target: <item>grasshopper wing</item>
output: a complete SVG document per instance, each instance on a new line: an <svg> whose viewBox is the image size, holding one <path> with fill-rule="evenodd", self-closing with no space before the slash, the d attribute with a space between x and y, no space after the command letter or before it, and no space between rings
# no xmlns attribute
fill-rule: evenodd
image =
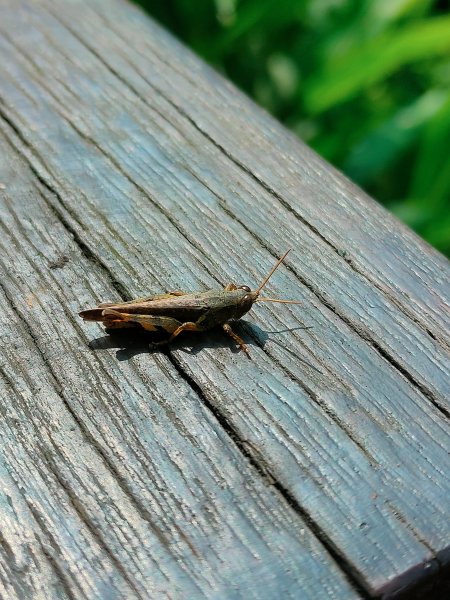
<svg viewBox="0 0 450 600"><path fill-rule="evenodd" d="M105 308L112 308L120 311L122 307L128 307L131 305L173 298L174 297L186 295L188 293L181 291L174 291L164 294L157 294L150 296L135 299L126 302L106 303L101 303L95 308L82 311L78 314L86 321L104 321L110 319L105 319L103 312Z"/></svg>

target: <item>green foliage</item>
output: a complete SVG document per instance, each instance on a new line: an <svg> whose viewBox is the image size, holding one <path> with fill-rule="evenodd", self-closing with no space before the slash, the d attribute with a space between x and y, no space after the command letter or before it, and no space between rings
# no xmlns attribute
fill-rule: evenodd
<svg viewBox="0 0 450 600"><path fill-rule="evenodd" d="M447 2L432 0L140 0L140 4L206 59L304 139L310 145L381 201L431 243L450 256L450 21Z"/></svg>

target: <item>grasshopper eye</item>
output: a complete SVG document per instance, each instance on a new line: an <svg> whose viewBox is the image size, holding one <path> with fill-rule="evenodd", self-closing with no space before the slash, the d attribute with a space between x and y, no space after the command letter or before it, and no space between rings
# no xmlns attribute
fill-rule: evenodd
<svg viewBox="0 0 450 600"><path fill-rule="evenodd" d="M245 285L242 285L237 288L243 290L247 292L251 292L251 291L250 287Z"/></svg>

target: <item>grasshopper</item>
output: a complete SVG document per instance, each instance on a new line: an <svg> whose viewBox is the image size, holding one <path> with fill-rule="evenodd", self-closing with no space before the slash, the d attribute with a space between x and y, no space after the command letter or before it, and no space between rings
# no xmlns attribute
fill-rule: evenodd
<svg viewBox="0 0 450 600"><path fill-rule="evenodd" d="M250 310L255 302L273 302L301 304L297 301L265 297L260 297L260 293L271 277L290 251L289 249L277 262L256 290L252 291L249 286L230 283L223 288L191 293L177 291L135 299L131 301L120 303L101 303L95 308L82 311L78 314L86 321L101 321L107 329L130 327L141 327L148 331L155 332L162 329L171 335L167 339L152 345L156 345L169 343L183 331L205 331L220 325L223 329L239 346L245 353L250 353L244 341L231 329L230 321L237 320Z"/></svg>

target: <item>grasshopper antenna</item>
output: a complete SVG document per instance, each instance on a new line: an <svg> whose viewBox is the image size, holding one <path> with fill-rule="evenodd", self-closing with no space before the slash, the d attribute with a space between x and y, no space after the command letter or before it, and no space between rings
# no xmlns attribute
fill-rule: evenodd
<svg viewBox="0 0 450 600"><path fill-rule="evenodd" d="M270 302L287 303L290 304L302 304L302 301L290 300L279 299L275 298L263 297L264 298L259 298L258 297L257 302L265 302L263 301Z"/></svg>
<svg viewBox="0 0 450 600"><path fill-rule="evenodd" d="M261 290L267 283L275 271L284 260L288 254L292 249L288 249L285 253L277 262L255 292L256 296L258 297ZM260 302L265 301L283 303L297 304L301 304L301 301L290 300L286 300L273 298L269 298L263 297L265 298L257 298L256 302Z"/></svg>
<svg viewBox="0 0 450 600"><path fill-rule="evenodd" d="M262 289L267 283L275 271L284 260L288 254L291 250L292 249L288 249L283 256L279 259L275 265L268 274L260 285L255 292L255 294L259 295L259 294Z"/></svg>

